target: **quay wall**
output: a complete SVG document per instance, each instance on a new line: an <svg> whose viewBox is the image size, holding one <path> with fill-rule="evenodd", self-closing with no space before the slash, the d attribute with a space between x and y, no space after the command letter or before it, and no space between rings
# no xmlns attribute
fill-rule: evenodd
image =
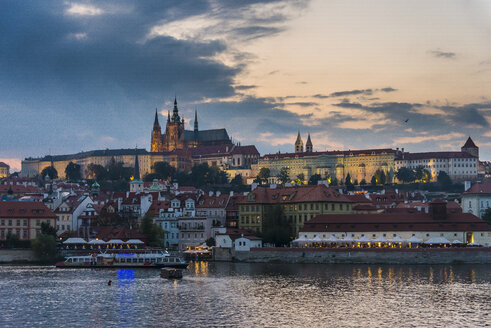
<svg viewBox="0 0 491 328"><path fill-rule="evenodd" d="M35 256L33 251L29 249L4 249L0 250L0 263L5 263L26 262L36 262L37 260Z"/></svg>
<svg viewBox="0 0 491 328"><path fill-rule="evenodd" d="M296 248L254 248L249 252L240 252L225 248L214 248L214 261L227 261L257 263L334 263L361 264L440 264L463 263L484 263L491 264L491 248L449 248L431 249L427 248L409 249L318 249Z"/></svg>

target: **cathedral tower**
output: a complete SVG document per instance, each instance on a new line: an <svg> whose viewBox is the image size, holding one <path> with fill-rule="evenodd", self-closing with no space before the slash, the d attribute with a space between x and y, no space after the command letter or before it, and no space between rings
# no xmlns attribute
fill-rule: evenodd
<svg viewBox="0 0 491 328"><path fill-rule="evenodd" d="M308 138L306 144L306 152L313 152L313 147L310 136L310 132L308 135Z"/></svg>
<svg viewBox="0 0 491 328"><path fill-rule="evenodd" d="M473 141L470 136L469 137L463 147L461 147L461 151L464 152L468 153L473 156L479 158L479 147L477 147Z"/></svg>
<svg viewBox="0 0 491 328"><path fill-rule="evenodd" d="M297 141L296 139L295 146L295 153L302 153L303 151L303 142L300 135L300 132L298 132Z"/></svg>
<svg viewBox="0 0 491 328"><path fill-rule="evenodd" d="M151 138L151 152L162 152L163 150L161 127L158 121L158 115L157 110L156 108L154 123Z"/></svg>

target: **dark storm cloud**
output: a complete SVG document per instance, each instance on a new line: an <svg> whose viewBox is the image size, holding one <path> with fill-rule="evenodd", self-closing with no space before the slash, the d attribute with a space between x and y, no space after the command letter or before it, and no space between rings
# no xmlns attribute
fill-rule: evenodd
<svg viewBox="0 0 491 328"><path fill-rule="evenodd" d="M456 57L456 53L452 52L447 52L439 50L434 50L429 52L435 57L440 58L452 59Z"/></svg>
<svg viewBox="0 0 491 328"><path fill-rule="evenodd" d="M282 28L273 27L257 26L248 26L250 27L246 27L236 28L231 31L231 32L237 36L245 37L243 38L246 40L251 40L265 37L280 33L281 32L285 30Z"/></svg>
<svg viewBox="0 0 491 328"><path fill-rule="evenodd" d="M296 102L292 103L288 103L288 105L294 105L302 107L311 107L319 105L317 104L319 103L311 102Z"/></svg>
<svg viewBox="0 0 491 328"><path fill-rule="evenodd" d="M376 89L371 89L352 90L340 91L334 92L328 95L324 94L316 94L312 96L312 97L320 99L332 98L343 97L355 96L360 95L367 96L371 95L376 92L385 92L385 93L398 91L395 89L391 87L384 87L386 88Z"/></svg>
<svg viewBox="0 0 491 328"><path fill-rule="evenodd" d="M330 94L330 97L342 97L354 95L370 95L374 92L373 91L372 89L366 89L362 90L355 90L343 91L335 92Z"/></svg>
<svg viewBox="0 0 491 328"><path fill-rule="evenodd" d="M232 67L211 59L228 50L227 44L220 41L180 40L166 36L147 38L153 26L182 20L197 15L219 15L219 19L240 19L241 26L227 33L247 38L265 37L283 31L281 26L267 26L272 22L282 22L287 18L281 14L260 12L261 17L255 17L255 10L250 10L246 19L242 14L253 4L275 2L281 6L288 5L280 1L214 1L211 7L211 1L117 1L79 2L83 4L97 7L96 15L74 15L66 12L76 2L47 1L38 2L2 1L0 14L0 107L10 113L10 124L2 130L2 137L16 134L18 141L3 143L8 148L1 151L19 150L30 155L48 148L58 149L58 153L79 151L86 148L132 146L145 140L153 120L152 111L177 94L180 106L207 98L217 98L233 96L241 90L251 89L256 86L234 86L236 77L246 67L243 63ZM220 112L216 112L215 119L220 127L227 125ZM247 61L251 54L234 52L235 58ZM261 103L275 102L271 99L260 99ZM29 133L20 133L27 124ZM32 135L40 136L32 141ZM108 144L108 140L116 140Z"/></svg>
<svg viewBox="0 0 491 328"><path fill-rule="evenodd" d="M443 106L437 107L444 111L448 114L447 117L450 121L456 125L463 125L484 127L486 128L490 126L483 114L487 112L491 109L491 103L484 103L480 104L469 104L461 106Z"/></svg>
<svg viewBox="0 0 491 328"><path fill-rule="evenodd" d="M248 90L253 89L258 87L254 85L240 85L238 86L233 87L237 90Z"/></svg>

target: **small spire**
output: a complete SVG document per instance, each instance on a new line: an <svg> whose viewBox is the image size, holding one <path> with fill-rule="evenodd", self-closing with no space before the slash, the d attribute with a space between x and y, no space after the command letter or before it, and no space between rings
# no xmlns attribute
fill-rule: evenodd
<svg viewBox="0 0 491 328"><path fill-rule="evenodd" d="M197 132L198 130L198 123L197 114L197 110L195 109L194 125L194 131Z"/></svg>
<svg viewBox="0 0 491 328"><path fill-rule="evenodd" d="M155 126L159 124L158 120L158 116L157 107L155 113L154 126Z"/></svg>
<svg viewBox="0 0 491 328"><path fill-rule="evenodd" d="M168 111L168 121L170 121L170 111Z"/></svg>

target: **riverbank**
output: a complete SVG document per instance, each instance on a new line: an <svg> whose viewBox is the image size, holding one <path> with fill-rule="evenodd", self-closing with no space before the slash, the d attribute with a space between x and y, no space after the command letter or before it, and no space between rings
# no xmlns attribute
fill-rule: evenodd
<svg viewBox="0 0 491 328"><path fill-rule="evenodd" d="M214 248L213 261L257 263L321 263L366 264L441 264L464 263L474 263L491 264L491 248L430 248L386 249L336 249L314 248L254 248L249 252L241 252L226 248Z"/></svg>
<svg viewBox="0 0 491 328"><path fill-rule="evenodd" d="M0 249L0 264L32 264L40 262L36 257L34 253L31 249Z"/></svg>

